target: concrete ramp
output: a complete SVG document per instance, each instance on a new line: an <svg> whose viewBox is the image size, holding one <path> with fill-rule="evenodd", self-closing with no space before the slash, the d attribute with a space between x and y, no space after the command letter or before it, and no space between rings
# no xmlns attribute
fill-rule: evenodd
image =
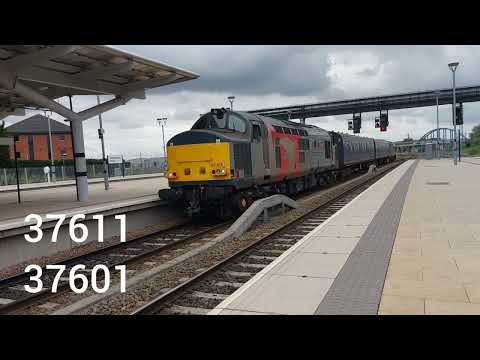
<svg viewBox="0 0 480 360"><path fill-rule="evenodd" d="M283 208L287 207L292 208L298 208L298 203L285 195L278 194L269 197L257 200L231 225L227 231L217 237L216 240L223 240L233 238L237 238L244 234L260 216L264 216L265 219L268 218L268 212L273 209L278 208Z"/></svg>

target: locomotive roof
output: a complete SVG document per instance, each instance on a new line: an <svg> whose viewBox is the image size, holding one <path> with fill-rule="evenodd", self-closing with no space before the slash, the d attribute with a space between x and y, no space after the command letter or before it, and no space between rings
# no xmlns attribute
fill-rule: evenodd
<svg viewBox="0 0 480 360"><path fill-rule="evenodd" d="M329 131L314 125L298 123L293 121L276 119L274 118L261 115L257 115L252 113L240 111L233 111L241 114L245 118L249 120L263 120L272 125L281 126L286 126L291 127L302 128L308 130L310 135L325 135L329 136L330 133L336 133L342 137L358 141L363 140L369 140L373 141L391 143L391 142L387 140L371 138L372 137L357 136L350 134L341 132L333 131Z"/></svg>
<svg viewBox="0 0 480 360"><path fill-rule="evenodd" d="M304 129L309 130L309 134L328 135L328 131L314 125L298 123L293 121L276 119L275 118L258 115L246 112L237 112L249 120L261 120L271 124L272 125L287 127L301 128Z"/></svg>

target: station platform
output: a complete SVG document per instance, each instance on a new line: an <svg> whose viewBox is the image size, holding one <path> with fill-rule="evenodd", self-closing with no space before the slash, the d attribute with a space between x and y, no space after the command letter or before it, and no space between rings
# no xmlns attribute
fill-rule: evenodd
<svg viewBox="0 0 480 360"><path fill-rule="evenodd" d="M480 168L480 158L463 158L455 168L452 160L443 160L421 161L415 173L407 195L392 254L378 314L480 314L480 194L479 190Z"/></svg>
<svg viewBox="0 0 480 360"><path fill-rule="evenodd" d="M222 315L237 314L353 314L480 314L480 195L477 184L480 173L480 158L464 158L455 168L451 159L431 160L409 160L382 178L334 215L316 228L216 307L209 313Z"/></svg>
<svg viewBox="0 0 480 360"><path fill-rule="evenodd" d="M5 230L23 225L25 216L32 213L43 215L49 213L89 213L103 211L126 206L155 201L159 201L158 190L162 188L168 187L168 180L163 177L134 178L129 181L116 181L110 183L109 190L105 191L103 182L97 182L89 185L89 201L79 203L76 199L76 191L75 186L50 187L42 189L21 190L21 203L17 202L17 192L0 192L0 233Z"/></svg>

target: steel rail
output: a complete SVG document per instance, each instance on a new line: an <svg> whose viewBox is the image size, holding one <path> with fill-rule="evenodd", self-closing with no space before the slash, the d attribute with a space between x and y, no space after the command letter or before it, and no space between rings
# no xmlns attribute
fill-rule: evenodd
<svg viewBox="0 0 480 360"><path fill-rule="evenodd" d="M182 296L184 292L199 282L235 259L241 256L255 247L275 236L289 227L301 222L305 218L324 207L328 207L339 201L344 197L358 189L382 177L392 170L407 160L400 160L391 164L380 173L378 172L364 181L350 188L344 189L334 197L323 202L313 209L308 211L298 218L288 222L280 228L271 233L260 238L256 241L239 250L185 282L166 292L156 297L131 313L131 315L152 315L159 311L166 304Z"/></svg>
<svg viewBox="0 0 480 360"><path fill-rule="evenodd" d="M229 224L232 221L227 221L213 226L209 228L187 236L183 238L134 256L128 259L123 259L106 267L110 270L116 266L131 264L139 261L147 257L157 255L173 247L195 239ZM40 292L5 305L0 306L0 315L8 314L14 311L33 305L37 303L59 295L66 291L70 288L68 283L64 282L58 286L58 291L54 293L50 291L50 287ZM110 252L127 244L131 245L131 242L137 242L150 237L163 234L167 234L174 230L179 229L188 224L176 225L171 228L130 240L125 243L119 243L68 259L56 264L63 265L79 263L79 261L90 257ZM18 277L20 281L24 278L29 278L29 273L19 274L10 278L4 279L6 281L10 279ZM0 289L10 286L2 280ZM43 266L41 270L47 270Z"/></svg>

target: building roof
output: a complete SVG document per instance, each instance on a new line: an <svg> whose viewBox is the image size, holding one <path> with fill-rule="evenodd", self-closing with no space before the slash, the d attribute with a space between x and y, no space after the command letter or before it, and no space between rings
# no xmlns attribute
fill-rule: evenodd
<svg viewBox="0 0 480 360"><path fill-rule="evenodd" d="M12 134L48 134L48 118L40 114L38 114L6 127L7 133ZM70 133L71 131L69 126L55 120L51 119L50 118L51 130L52 133Z"/></svg>

